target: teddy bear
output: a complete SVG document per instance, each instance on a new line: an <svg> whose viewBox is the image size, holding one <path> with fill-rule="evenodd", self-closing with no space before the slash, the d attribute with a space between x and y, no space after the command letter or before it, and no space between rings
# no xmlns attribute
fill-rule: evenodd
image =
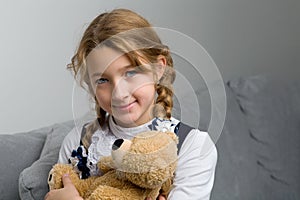
<svg viewBox="0 0 300 200"><path fill-rule="evenodd" d="M67 173L83 199L94 200L100 200L117 199L128 200L137 199L144 200L148 197L154 200L161 194L167 196L171 189L173 179L177 164L177 149L178 139L175 133L168 131L156 131L146 131L138 134L131 140L117 139L112 146L111 155L101 158L97 164L98 169L102 172L102 176L92 176L86 179L80 179L72 165L66 164L55 164L49 173L48 180L49 190L62 188L62 176Z"/></svg>

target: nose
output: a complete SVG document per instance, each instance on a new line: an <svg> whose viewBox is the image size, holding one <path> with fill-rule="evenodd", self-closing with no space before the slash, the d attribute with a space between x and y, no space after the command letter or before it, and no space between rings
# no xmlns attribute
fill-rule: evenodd
<svg viewBox="0 0 300 200"><path fill-rule="evenodd" d="M128 84L124 81L121 80L119 81L114 84L114 88L112 94L112 100L118 101L122 101L128 97L129 97L129 93L130 95Z"/></svg>
<svg viewBox="0 0 300 200"><path fill-rule="evenodd" d="M123 139L119 139L115 140L115 141L112 146L112 150L114 151L120 148L124 141Z"/></svg>

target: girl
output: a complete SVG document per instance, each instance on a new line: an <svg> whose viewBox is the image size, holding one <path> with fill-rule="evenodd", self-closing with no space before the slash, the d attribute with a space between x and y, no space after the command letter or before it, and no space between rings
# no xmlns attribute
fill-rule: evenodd
<svg viewBox="0 0 300 200"><path fill-rule="evenodd" d="M102 174L97 169L96 164L100 157L110 154L111 146L115 139L120 138L130 139L138 133L149 129L170 130L176 132L180 124L178 120L171 117L173 92L172 85L175 78L175 72L173 68L173 62L168 47L162 44L158 36L147 20L132 11L124 9L118 9L101 14L93 20L86 30L83 36L77 51L68 67L73 70L75 78L79 78L82 87L87 86L88 91L95 100L95 109L97 113L97 119L83 126L81 133L73 129L64 140L60 151L58 163L71 163L79 169L81 177L85 178L91 175ZM179 151L179 158L173 188L167 198L160 195L159 199L197 199L208 200L213 186L217 154L216 149L208 134L197 129L191 129L185 139ZM58 199L81 199L71 182L66 175L63 179L64 188L50 191L46 196L45 200ZM79 152L85 159L80 160L76 156Z"/></svg>

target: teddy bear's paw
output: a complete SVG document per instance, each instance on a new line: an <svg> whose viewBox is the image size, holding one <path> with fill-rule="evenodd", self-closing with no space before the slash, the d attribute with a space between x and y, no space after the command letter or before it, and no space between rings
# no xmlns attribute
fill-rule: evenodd
<svg viewBox="0 0 300 200"><path fill-rule="evenodd" d="M67 164L57 164L53 166L48 175L48 182L49 188L50 190L54 189L58 189L63 187L62 180L62 176L65 174L69 174L69 175L73 174L76 176L77 176L75 172L74 171L72 166Z"/></svg>

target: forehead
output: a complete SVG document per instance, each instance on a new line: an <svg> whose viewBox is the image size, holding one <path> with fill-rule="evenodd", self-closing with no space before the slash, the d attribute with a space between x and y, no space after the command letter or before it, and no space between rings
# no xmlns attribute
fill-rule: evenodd
<svg viewBox="0 0 300 200"><path fill-rule="evenodd" d="M101 70L102 72L106 70L109 66L114 64L117 63L121 64L121 62L129 62L129 59L122 53L118 51L116 51L110 48L103 46L104 47L99 47L92 50L87 57L86 62L87 60L87 65L88 69L93 71L97 70L97 71Z"/></svg>

